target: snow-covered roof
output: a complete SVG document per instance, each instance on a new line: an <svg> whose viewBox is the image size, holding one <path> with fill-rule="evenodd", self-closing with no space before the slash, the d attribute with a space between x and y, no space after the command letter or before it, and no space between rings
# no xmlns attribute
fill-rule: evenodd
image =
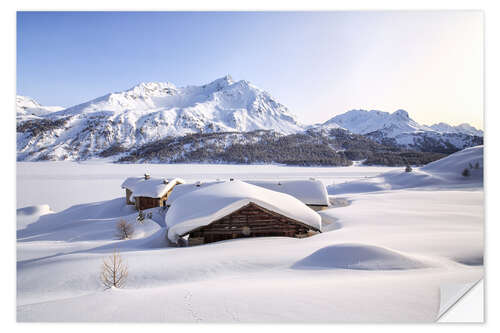
<svg viewBox="0 0 500 333"><path fill-rule="evenodd" d="M245 182L272 190L291 195L308 205L322 205L327 206L329 205L328 194L325 186L321 181L312 179L308 180L292 180L270 181L245 181Z"/></svg>
<svg viewBox="0 0 500 333"><path fill-rule="evenodd" d="M325 186L320 180L294 180L272 181L244 181L247 183L255 185L279 192L291 195L308 205L323 205L328 206L329 204L328 194ZM188 183L176 186L170 195L167 201L167 205L171 205L175 200L184 195L193 191L215 184L222 182L220 181L213 181L209 182L200 182L198 187L196 183Z"/></svg>
<svg viewBox="0 0 500 333"><path fill-rule="evenodd" d="M143 181L146 179L143 177L129 177L125 179L125 181L121 184L121 188L132 190L133 190L134 186L141 181Z"/></svg>
<svg viewBox="0 0 500 333"><path fill-rule="evenodd" d="M168 206L170 205L176 200L180 197L193 191L202 189L215 184L223 182L224 181L211 181L209 182L186 183L175 186L168 198L167 201L166 205Z"/></svg>
<svg viewBox="0 0 500 333"><path fill-rule="evenodd" d="M252 202L259 206L315 228L321 231L321 216L308 207L302 202L290 195L270 190L241 181L236 180L217 183L183 195L174 202L166 214L165 219L168 230L168 238L175 243L179 237L199 227L205 226L231 213Z"/></svg>
<svg viewBox="0 0 500 333"><path fill-rule="evenodd" d="M171 179L157 178L153 178L145 179L143 178L134 184L132 180L129 182L132 184L129 188L132 192L132 197L143 197L160 198L167 194L172 188L178 184L183 184L184 180L177 178Z"/></svg>

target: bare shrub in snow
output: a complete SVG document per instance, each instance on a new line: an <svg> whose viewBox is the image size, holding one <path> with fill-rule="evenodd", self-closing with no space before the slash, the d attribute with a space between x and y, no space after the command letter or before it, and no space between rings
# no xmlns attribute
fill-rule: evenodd
<svg viewBox="0 0 500 333"><path fill-rule="evenodd" d="M128 239L131 237L134 232L134 228L133 228L132 224L126 222L125 220L121 219L117 224L116 228L117 230L117 237L120 239Z"/></svg>
<svg viewBox="0 0 500 333"><path fill-rule="evenodd" d="M470 176L470 172L468 168L465 168L462 173L462 176L466 177Z"/></svg>
<svg viewBox="0 0 500 333"><path fill-rule="evenodd" d="M123 287L125 283L128 276L128 266L123 260L121 256L118 251L114 250L112 255L104 259L101 270L100 277L102 283L107 289L113 287L119 288Z"/></svg>
<svg viewBox="0 0 500 333"><path fill-rule="evenodd" d="M148 219L152 219L153 213L151 212L149 212L145 215L143 211L141 210L140 210L136 219L138 223L143 224L146 218Z"/></svg>
<svg viewBox="0 0 500 333"><path fill-rule="evenodd" d="M137 218L136 217L137 222L142 224L144 221L145 217L143 212L141 211L143 210L139 210Z"/></svg>

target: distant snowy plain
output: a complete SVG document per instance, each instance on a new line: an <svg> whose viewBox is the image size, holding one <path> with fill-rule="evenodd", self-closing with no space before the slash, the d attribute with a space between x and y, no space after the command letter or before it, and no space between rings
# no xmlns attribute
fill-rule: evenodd
<svg viewBox="0 0 500 333"><path fill-rule="evenodd" d="M17 164L17 315L18 321L103 321L214 322L431 322L438 318L441 285L476 282L483 276L483 209L482 146L441 164L419 168L408 174L401 168L355 166L334 168L292 167L273 165L121 165L98 162L46 162ZM153 209L154 217L141 225L137 224L134 238L126 241L116 240L114 228L120 217L133 222L137 214L131 206L126 206L121 183L125 177L142 175L145 171L155 176L181 177L188 181L224 179L302 179L312 177L322 180L328 188L332 201L342 204L321 212L323 220L323 233L304 239L273 237L231 240L187 248L166 248L164 227L159 209ZM112 253L117 248L129 265L129 280L124 289L104 290L99 281L99 272L102 259ZM464 180L456 170L481 160L481 170L473 170L471 177Z"/></svg>

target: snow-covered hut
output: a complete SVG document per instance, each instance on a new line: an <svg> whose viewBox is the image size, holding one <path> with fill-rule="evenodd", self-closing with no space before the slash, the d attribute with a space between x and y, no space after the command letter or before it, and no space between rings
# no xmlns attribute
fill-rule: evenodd
<svg viewBox="0 0 500 333"><path fill-rule="evenodd" d="M311 208L317 211L327 208L329 204L328 194L325 185L320 180L312 179L306 180L279 180L273 181L244 181L248 183L293 196Z"/></svg>
<svg viewBox="0 0 500 333"><path fill-rule="evenodd" d="M126 178L124 182L121 185L121 189L125 189L126 199L126 203L130 205L134 205L135 204L132 200L132 193L134 188L136 184L140 182L148 179L148 177L146 173L144 177L130 177Z"/></svg>
<svg viewBox="0 0 500 333"><path fill-rule="evenodd" d="M189 245L208 243L223 240L245 237L275 236L302 237L321 231L321 219L318 213L308 207L301 201L290 195L236 180L225 182L219 182L198 190L192 191L177 198L172 204L165 217L166 224L168 228L168 237L171 242L178 243L179 239L188 236Z"/></svg>
<svg viewBox="0 0 500 333"><path fill-rule="evenodd" d="M123 182L121 187L126 190L126 200L127 204L134 204L138 210L142 210L155 207L165 206L169 195L174 187L179 184L183 184L184 180L177 178L172 179L158 178L152 178L147 174L143 177L129 177Z"/></svg>

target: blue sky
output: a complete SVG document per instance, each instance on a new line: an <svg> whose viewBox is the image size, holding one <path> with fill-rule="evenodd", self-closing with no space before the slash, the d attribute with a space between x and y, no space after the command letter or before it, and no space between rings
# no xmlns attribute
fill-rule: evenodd
<svg viewBox="0 0 500 333"><path fill-rule="evenodd" d="M482 14L478 12L459 11L449 12L401 12L368 11L364 12L277 12L237 13L189 12L185 13L85 12L18 12L17 17L17 94L31 96L44 105L71 106L112 92L127 89L140 82L169 81L178 86L207 83L228 73L236 80L245 79L266 90L306 123L325 121L335 115L355 108L376 109L392 112L399 108L406 109L415 120L428 124L441 121L457 124L465 121L483 129L483 75Z"/></svg>

